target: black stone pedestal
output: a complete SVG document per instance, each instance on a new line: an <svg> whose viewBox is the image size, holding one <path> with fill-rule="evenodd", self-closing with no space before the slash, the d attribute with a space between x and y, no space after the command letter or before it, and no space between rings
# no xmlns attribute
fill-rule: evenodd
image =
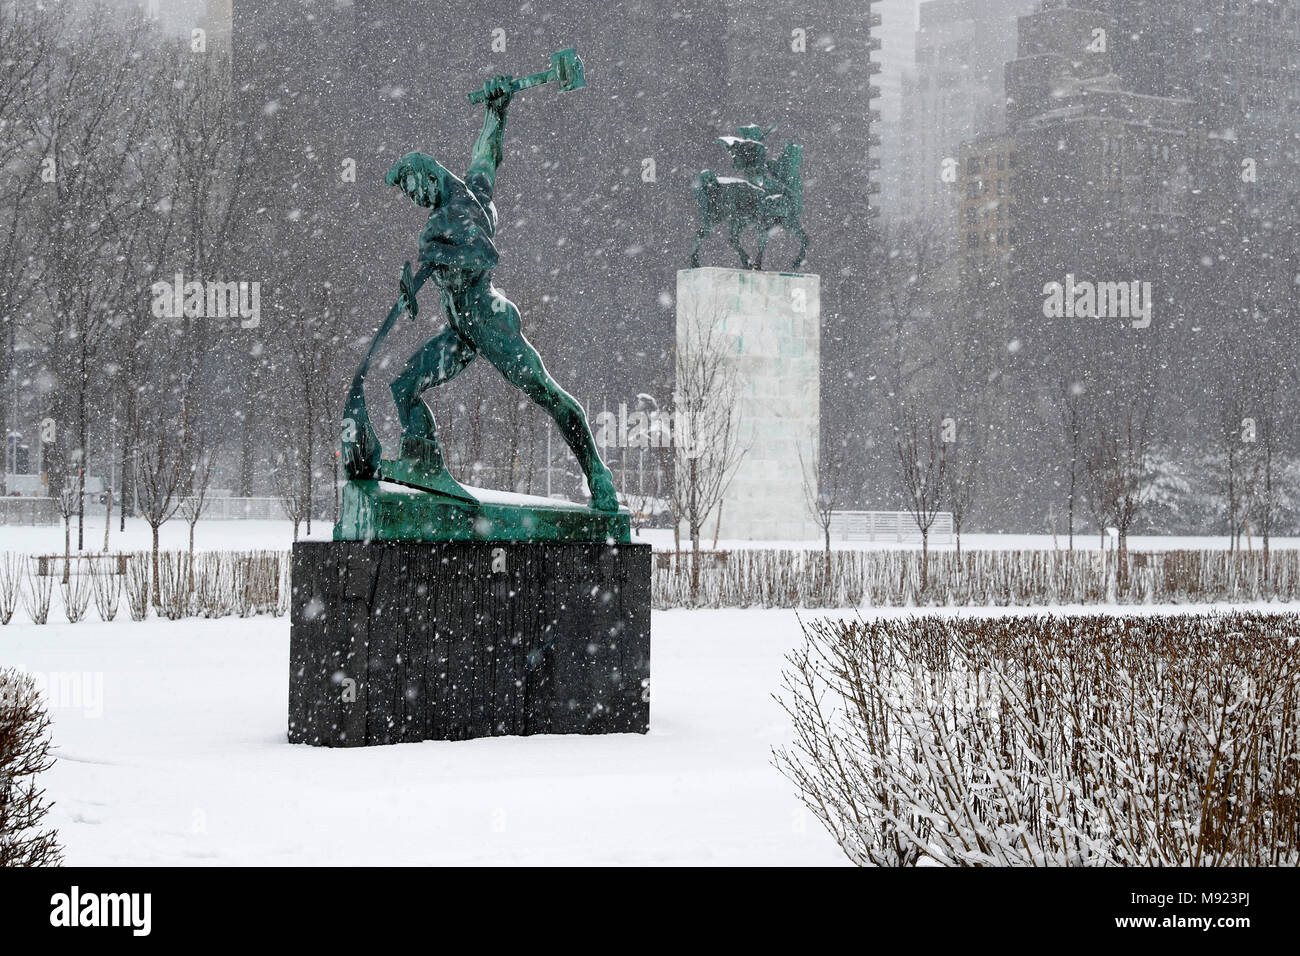
<svg viewBox="0 0 1300 956"><path fill-rule="evenodd" d="M466 541L445 543L336 541L297 543L293 547L289 714L289 741L324 746L353 746L505 735L647 732L649 724L650 602L650 546L624 544Z"/></svg>

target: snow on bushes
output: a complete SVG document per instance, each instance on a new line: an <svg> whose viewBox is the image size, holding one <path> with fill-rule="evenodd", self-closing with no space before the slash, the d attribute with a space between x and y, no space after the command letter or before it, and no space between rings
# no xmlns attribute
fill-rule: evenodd
<svg viewBox="0 0 1300 956"><path fill-rule="evenodd" d="M51 767L49 721L44 702L32 677L14 669L0 669L0 867L54 866L61 862L62 854L56 831L43 825L50 808L36 782L37 776Z"/></svg>
<svg viewBox="0 0 1300 956"><path fill-rule="evenodd" d="M1009 616L974 619L938 615L875 621L818 621L805 625L805 644L789 656L780 700L795 724L795 744L776 753L777 764L851 860L861 865L1174 866L1296 866L1300 854L1300 616L1235 612L1223 615Z"/></svg>

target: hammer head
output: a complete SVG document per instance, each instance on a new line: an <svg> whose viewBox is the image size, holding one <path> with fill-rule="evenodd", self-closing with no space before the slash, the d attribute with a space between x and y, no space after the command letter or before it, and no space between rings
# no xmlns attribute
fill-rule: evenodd
<svg viewBox="0 0 1300 956"><path fill-rule="evenodd" d="M565 91L580 89L586 86L583 64L575 49L570 48L551 54L552 65L560 90Z"/></svg>

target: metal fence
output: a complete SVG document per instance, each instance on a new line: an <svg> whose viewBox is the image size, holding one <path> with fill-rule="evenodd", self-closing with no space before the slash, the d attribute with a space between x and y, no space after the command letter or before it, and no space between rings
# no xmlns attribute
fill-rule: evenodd
<svg viewBox="0 0 1300 956"><path fill-rule="evenodd" d="M39 525L56 523L61 519L56 499L45 497L15 497L0 497L0 525Z"/></svg>
<svg viewBox="0 0 1300 956"><path fill-rule="evenodd" d="M893 542L921 542L920 526L909 512L839 511L832 514L830 529L832 539L844 541ZM930 543L953 544L953 515L947 512L940 512L935 517L929 533Z"/></svg>

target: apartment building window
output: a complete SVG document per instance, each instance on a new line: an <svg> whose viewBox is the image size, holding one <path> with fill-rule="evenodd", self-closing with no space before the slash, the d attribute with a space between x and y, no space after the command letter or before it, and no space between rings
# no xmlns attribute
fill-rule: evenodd
<svg viewBox="0 0 1300 956"><path fill-rule="evenodd" d="M968 158L967 169L968 174L978 174L980 170L980 158L973 156Z"/></svg>
<svg viewBox="0 0 1300 956"><path fill-rule="evenodd" d="M967 244L969 249L977 249L979 246L979 233L972 232L967 235Z"/></svg>
<svg viewBox="0 0 1300 956"><path fill-rule="evenodd" d="M977 198L980 194L981 188L981 184L979 180L968 182L967 193L967 198Z"/></svg>

